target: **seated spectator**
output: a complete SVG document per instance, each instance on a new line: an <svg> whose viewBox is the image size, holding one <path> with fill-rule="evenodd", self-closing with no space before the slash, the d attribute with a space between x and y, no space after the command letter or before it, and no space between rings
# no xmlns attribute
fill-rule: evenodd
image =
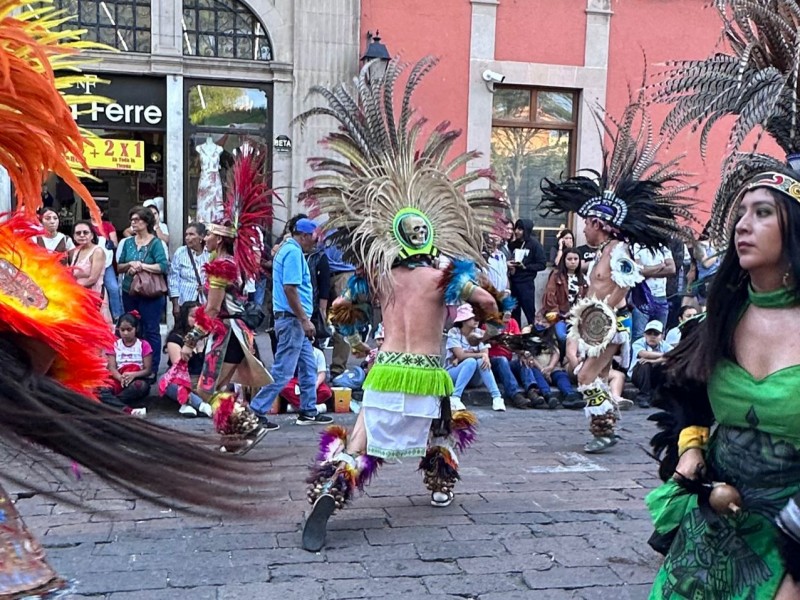
<svg viewBox="0 0 800 600"><path fill-rule="evenodd" d="M687 306L682 306L678 314L678 326L675 327L669 330L664 340L673 347L677 346L681 338L681 325L686 321L696 316L698 312L694 306L686 305Z"/></svg>
<svg viewBox="0 0 800 600"><path fill-rule="evenodd" d="M653 366L660 361L665 353L671 350L673 346L662 340L663 330L663 324L656 320L652 320L645 325L644 336L633 342L632 361L628 371L628 375L639 390L636 399L636 404L642 408L649 408L652 397L651 377Z"/></svg>
<svg viewBox="0 0 800 600"><path fill-rule="evenodd" d="M565 406L570 406L578 402L583 402L583 397L573 386L566 371L562 365L562 359L554 326L546 327L536 326L545 342L539 353L530 356L527 362L539 391L539 395L532 399L532 407L553 409L558 405L559 401L558 395L552 390L551 385L556 387L563 397Z"/></svg>
<svg viewBox="0 0 800 600"><path fill-rule="evenodd" d="M207 417L212 417L213 413L211 406L198 395L192 391L202 371L205 354L203 342L197 344L186 366L189 379L182 385L178 382L170 380L171 371L169 369L162 377L159 388L163 390L162 395L181 404L178 413L185 417L195 417L201 414ZM193 301L187 301L180 307L174 327L167 337L165 348L168 358L168 366L177 365L181 360L181 350L184 344L184 337L195 325L195 317L200 305Z"/></svg>
<svg viewBox="0 0 800 600"><path fill-rule="evenodd" d="M489 346L480 341L484 334L478 327L478 322L470 304L463 304L458 309L455 318L454 327L449 330L447 335L445 368L453 379L455 386L454 392L450 399L452 411L464 410L465 407L461 399L465 389L473 380L482 382L491 394L493 410L500 411L506 410L504 401L500 393L492 371L488 352Z"/></svg>
<svg viewBox="0 0 800 600"><path fill-rule="evenodd" d="M497 381L503 385L505 398L509 400L514 407L521 409L531 408L533 399L539 397L538 392L534 386L534 379L530 368L525 364L508 349L491 343L488 352L492 371ZM506 313L503 317L505 333L512 335L521 334L519 325L516 320L511 317L510 313Z"/></svg>
<svg viewBox="0 0 800 600"><path fill-rule="evenodd" d="M316 392L317 396L316 407L317 413L324 413L333 408L333 392L327 383L328 368L323 351L315 345L312 349L315 358L317 375L316 380ZM279 395L288 402L287 409L291 412L295 412L299 411L301 405L300 400L300 392L299 381L296 374L286 385Z"/></svg>
<svg viewBox="0 0 800 600"><path fill-rule="evenodd" d="M103 403L121 408L123 412L142 418L146 417L146 408L136 408L132 405L139 403L149 395L150 386L147 380L151 373L153 351L149 343L136 335L141 321L137 312L133 311L124 314L118 321L119 337L115 343L112 351L108 353L108 369L112 379L112 387L101 389L100 398Z"/></svg>
<svg viewBox="0 0 800 600"><path fill-rule="evenodd" d="M577 250L569 249L563 252L561 259L549 276L542 302L542 307L539 314L549 323L554 324L557 338L561 344L565 343L567 332L567 318L572 307L581 299L585 297L589 284L581 270L581 258Z"/></svg>

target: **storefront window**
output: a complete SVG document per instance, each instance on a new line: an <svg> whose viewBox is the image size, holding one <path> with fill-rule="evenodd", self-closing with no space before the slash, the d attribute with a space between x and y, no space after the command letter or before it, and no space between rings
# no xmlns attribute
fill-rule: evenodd
<svg viewBox="0 0 800 600"><path fill-rule="evenodd" d="M272 49L263 26L255 14L246 6L236 0L184 0L182 24L183 34L183 55L266 61L273 60Z"/></svg>
<svg viewBox="0 0 800 600"><path fill-rule="evenodd" d="M151 49L151 0L116 0L112 1L96 0L55 0L55 6L69 15L75 16L78 20L71 20L62 25L62 28L87 30L86 39L104 44L124 52L150 53Z"/></svg>
<svg viewBox="0 0 800 600"><path fill-rule="evenodd" d="M187 205L184 210L189 222L196 220L206 221L211 219L204 218L221 199L225 192L228 170L237 151L248 145L258 145L266 148L268 152L271 139L271 116L270 87L252 88L201 84L188 85L187 105L188 125L186 156L188 166L186 173Z"/></svg>
<svg viewBox="0 0 800 600"><path fill-rule="evenodd" d="M539 211L538 204L541 198L540 183L543 177L556 178L572 173L574 166L578 96L575 91L498 87L495 92L493 104L493 122L491 144L491 163L499 182L505 190L515 218L532 218L541 243L546 247L553 245L558 229L569 224L567 215L545 215Z"/></svg>

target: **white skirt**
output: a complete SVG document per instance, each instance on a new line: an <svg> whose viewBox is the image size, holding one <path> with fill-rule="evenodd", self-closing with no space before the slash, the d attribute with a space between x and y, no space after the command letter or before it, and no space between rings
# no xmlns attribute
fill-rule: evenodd
<svg viewBox="0 0 800 600"><path fill-rule="evenodd" d="M366 389L363 395L362 408L367 436L367 454L381 458L396 458L422 456L426 453L432 420L440 417L440 401L438 397L413 395L400 392L389 392Z"/></svg>

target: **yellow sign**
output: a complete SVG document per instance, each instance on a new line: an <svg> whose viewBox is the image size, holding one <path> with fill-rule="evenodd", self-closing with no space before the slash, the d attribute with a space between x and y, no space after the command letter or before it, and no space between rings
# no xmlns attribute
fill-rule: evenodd
<svg viewBox="0 0 800 600"><path fill-rule="evenodd" d="M144 171L144 141L97 138L85 141L84 156L90 169ZM77 162L76 158L69 156L70 161Z"/></svg>

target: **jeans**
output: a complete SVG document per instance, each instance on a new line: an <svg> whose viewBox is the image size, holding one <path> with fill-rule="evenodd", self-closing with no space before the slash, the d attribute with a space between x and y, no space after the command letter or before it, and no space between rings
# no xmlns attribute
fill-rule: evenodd
<svg viewBox="0 0 800 600"><path fill-rule="evenodd" d="M669 305L665 296L654 297L655 302L650 308L651 311L649 315L641 311L635 307L632 312L632 343L643 336L646 325L650 320L655 320L660 321L662 325L666 325L669 311Z"/></svg>
<svg viewBox="0 0 800 600"><path fill-rule="evenodd" d="M126 313L136 309L140 316L141 337L149 343L152 349L152 366L151 375L158 376L162 353L162 342L160 332L160 323L166 307L166 296L160 296L153 298L149 298L138 296L133 296L123 291L122 296L123 306Z"/></svg>
<svg viewBox="0 0 800 600"><path fill-rule="evenodd" d="M502 357L492 357L490 360L493 373L503 386L506 398L511 399L516 393L524 393L535 383L533 374L531 369L516 359L510 361L506 358Z"/></svg>
<svg viewBox="0 0 800 600"><path fill-rule="evenodd" d="M255 281L255 290L253 294L253 300L259 307L263 306L265 299L266 295L267 277L261 276Z"/></svg>
<svg viewBox="0 0 800 600"><path fill-rule="evenodd" d="M260 390L251 400L250 406L258 414L263 416L267 413L282 390L297 372L300 389L300 413L307 416L316 416L316 386L317 366L310 340L306 337L299 320L293 317L280 317L275 319L275 330L278 342L271 373L274 381Z"/></svg>
<svg viewBox="0 0 800 600"><path fill-rule="evenodd" d="M567 396L575 393L575 390L566 371L562 370L556 370L551 373L551 381L563 395Z"/></svg>
<svg viewBox="0 0 800 600"><path fill-rule="evenodd" d="M177 402L178 402L178 394L180 387L176 384L173 383L168 385L163 396ZM187 404L196 409L198 408L203 401L202 398L193 392L190 392Z"/></svg>
<svg viewBox="0 0 800 600"><path fill-rule="evenodd" d="M468 384L474 380L476 382L481 381L490 392L493 399L501 396L494 376L491 368L487 369L481 369L479 359L475 358L467 358L454 367L447 368L447 370L454 382L455 386L453 395L460 398Z"/></svg>
<svg viewBox="0 0 800 600"><path fill-rule="evenodd" d="M521 314L524 313L528 325L533 325L535 321L535 315L536 311L535 302L535 283L532 281L520 284L512 282L510 286L510 290L513 297L517 302L517 305L512 312L512 317L522 326Z"/></svg>
<svg viewBox="0 0 800 600"><path fill-rule="evenodd" d="M107 295L109 303L109 307L113 321L116 323L117 319L123 314L123 307L118 278L113 266L107 267L104 273L104 283L105 291Z"/></svg>

